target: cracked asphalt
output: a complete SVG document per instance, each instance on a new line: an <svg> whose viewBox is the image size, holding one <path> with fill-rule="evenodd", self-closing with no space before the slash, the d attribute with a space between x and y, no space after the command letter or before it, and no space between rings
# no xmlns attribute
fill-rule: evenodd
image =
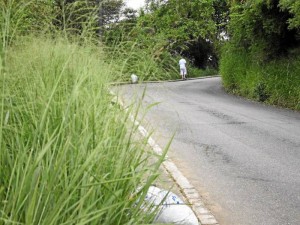
<svg viewBox="0 0 300 225"><path fill-rule="evenodd" d="M220 77L175 82L123 85L118 87L119 93L125 99L127 105L141 101L140 118L147 130L153 131L153 136L160 146L165 146L175 133L175 136L168 154L177 166L201 194L204 201L221 225L300 225L300 113L265 105L227 94L223 90Z"/></svg>

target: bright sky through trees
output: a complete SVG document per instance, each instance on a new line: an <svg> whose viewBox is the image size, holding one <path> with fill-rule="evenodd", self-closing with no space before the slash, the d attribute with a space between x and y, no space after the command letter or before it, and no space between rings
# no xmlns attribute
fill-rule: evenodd
<svg viewBox="0 0 300 225"><path fill-rule="evenodd" d="M143 0L126 0L125 2L128 7L135 9L139 9L139 8L144 6L145 5L145 1Z"/></svg>

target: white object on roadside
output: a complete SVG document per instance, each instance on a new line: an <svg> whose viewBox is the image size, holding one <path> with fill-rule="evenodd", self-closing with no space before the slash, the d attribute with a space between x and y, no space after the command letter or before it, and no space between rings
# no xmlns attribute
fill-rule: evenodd
<svg viewBox="0 0 300 225"><path fill-rule="evenodd" d="M158 212L154 220L154 223L164 223L182 225L199 225L198 220L191 208L187 205L175 194L169 191L165 190L159 188L151 185L146 195L145 200L149 205L158 206Z"/></svg>
<svg viewBox="0 0 300 225"><path fill-rule="evenodd" d="M138 81L138 76L134 74L133 75L132 73L131 78L132 83L137 83Z"/></svg>

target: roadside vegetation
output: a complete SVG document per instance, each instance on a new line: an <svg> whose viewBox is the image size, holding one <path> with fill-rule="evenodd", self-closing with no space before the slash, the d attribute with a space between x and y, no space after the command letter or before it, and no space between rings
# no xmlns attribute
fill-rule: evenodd
<svg viewBox="0 0 300 225"><path fill-rule="evenodd" d="M153 214L144 212L141 206L148 188L158 176L158 169L164 156L158 157L147 151L145 142L136 140L136 127L129 117L130 112L135 113L130 109L126 111L120 108L114 101L108 90L111 77L123 73L113 60L107 57L107 49L99 42L99 38L94 35L96 21L88 19L91 15L83 14L81 23L68 24L66 19L73 11L63 14L59 11L59 7L52 1L47 4L43 1L10 1L1 1L1 16L0 86L0 224L115 224L146 224L152 222ZM156 163L149 162L150 157L157 157ZM66 10L77 6L69 4Z"/></svg>
<svg viewBox="0 0 300 225"><path fill-rule="evenodd" d="M300 13L300 2L289 0L265 1L187 0L148 0L145 9L138 12L131 9L123 9L123 0L64 0L43 1L37 0L0 0L0 86L0 224L146 224L151 222L153 215L143 212L141 205L148 188L156 178L158 168L164 157L158 157L157 164L149 163L150 157L156 157L145 150L145 142L136 141L136 128L129 118L129 113L137 114L132 109L124 110L117 106L108 91L110 83L116 81L128 81L133 72L142 80L165 80L179 78L177 61L184 56L188 61L189 78L217 74L219 67L225 89L230 92L268 103L300 110Z"/></svg>
<svg viewBox="0 0 300 225"><path fill-rule="evenodd" d="M218 53L220 46L217 40L217 33L221 31L221 26L216 25L222 22L221 9L226 6L225 1L218 1L212 0L198 1L170 0L169 2L152 0L147 2L146 8L138 12L128 9L124 15L124 19L106 30L105 41L106 45L111 46L118 46L122 54L117 53L114 57L121 56L121 61L126 62L126 73L139 73L143 80L161 80L176 79L180 78L178 62L181 57L185 57L188 62L188 77L198 77L206 75L216 75L218 72Z"/></svg>
<svg viewBox="0 0 300 225"><path fill-rule="evenodd" d="M230 1L230 18L228 28L229 41L225 45L221 54L220 71L222 75L224 87L230 92L263 102L271 104L298 110L300 109L300 22L300 5L298 1L281 0L279 1L245 1L241 2L235 1Z"/></svg>
<svg viewBox="0 0 300 225"><path fill-rule="evenodd" d="M106 30L106 45L119 44L125 53L122 60L127 59L126 69L128 74L138 72L146 80L165 80L178 78L177 62L180 57L185 57L188 61L188 77L194 77L221 74L225 89L229 92L269 104L300 110L300 77L299 73L300 63L299 55L300 49L300 5L298 1L288 0L279 0L271 1L261 0L257 1L205 0L194 1L174 0L165 1L159 0L148 0L145 9L140 11L138 16L132 11L128 10L124 20ZM130 52L134 50L135 54L128 56L126 52Z"/></svg>

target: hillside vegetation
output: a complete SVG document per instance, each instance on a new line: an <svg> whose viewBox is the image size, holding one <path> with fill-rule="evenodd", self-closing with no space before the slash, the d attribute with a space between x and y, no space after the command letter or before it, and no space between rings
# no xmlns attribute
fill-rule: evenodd
<svg viewBox="0 0 300 225"><path fill-rule="evenodd" d="M109 84L112 77L123 73L113 60L106 56L107 49L103 46L94 32L94 22L87 13L80 23L71 24L58 19L70 16L70 11L63 15L54 1L10 1L0 1L2 15L0 23L1 27L0 52L0 172L0 224L42 224L46 225L69 224L146 224L152 221L154 213L146 213L141 206L148 188L158 176L157 170L164 156L158 157L146 150L146 142L136 139L137 128L129 118L129 112L135 113L132 109L122 110L115 102L109 92ZM157 163L149 162L150 157L157 157ZM87 6L86 11L90 13Z"/></svg>
<svg viewBox="0 0 300 225"><path fill-rule="evenodd" d="M222 75L224 87L230 92L263 102L293 109L300 110L300 5L299 1L282 0L280 1L230 1L230 18L228 28L229 41L225 45L221 54L220 71Z"/></svg>
<svg viewBox="0 0 300 225"><path fill-rule="evenodd" d="M263 102L293 109L300 109L299 67L300 41L300 1L288 0L250 0L246 1L224 0L199 0L195 1L173 0L166 1L158 0L147 0L146 9L140 11L138 16L134 17L132 12L126 19L107 30L106 42L109 46L113 43L136 43L128 46L125 50L134 49L138 54L131 58L127 63L128 74L135 71L139 71L140 66L138 62L156 66L141 71L146 80L159 79L173 79L178 78L177 60L181 57L188 58L188 77L194 77L212 74L221 74L225 89L229 92Z"/></svg>

